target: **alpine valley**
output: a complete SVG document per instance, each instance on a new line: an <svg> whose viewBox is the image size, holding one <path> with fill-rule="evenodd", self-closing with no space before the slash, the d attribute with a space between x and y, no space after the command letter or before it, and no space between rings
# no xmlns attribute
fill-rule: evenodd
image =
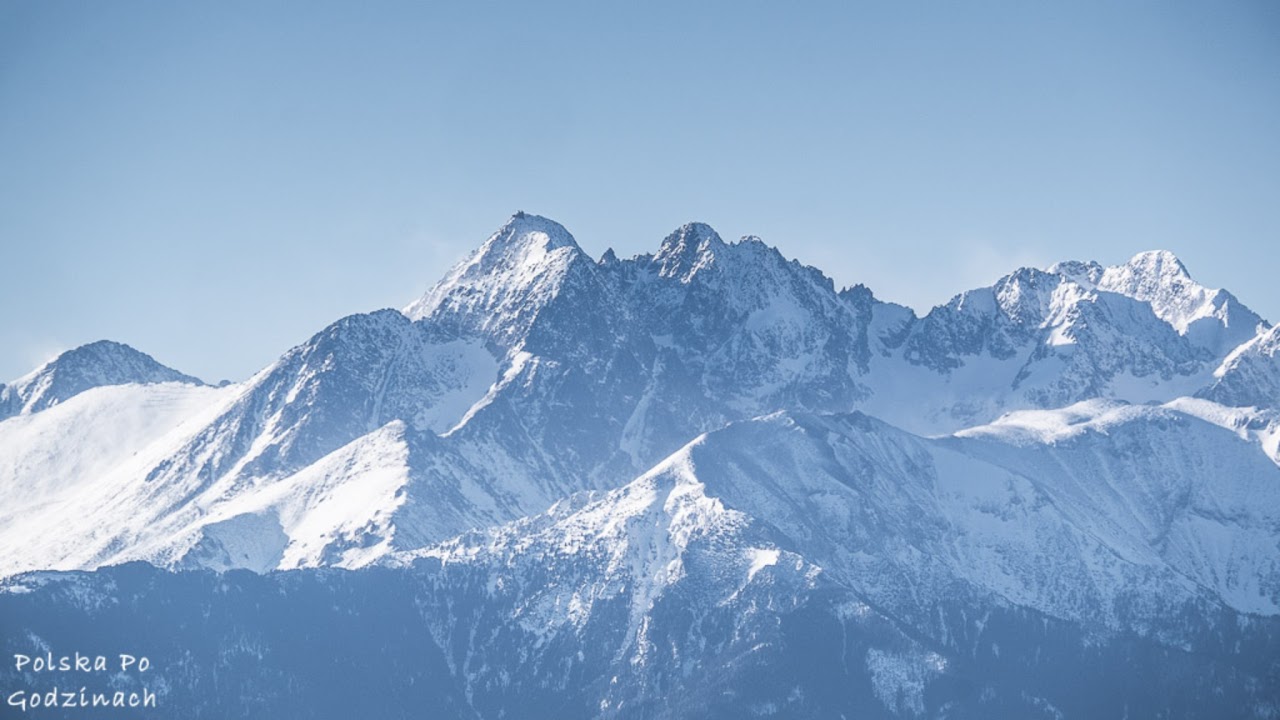
<svg viewBox="0 0 1280 720"><path fill-rule="evenodd" d="M108 340L74 349L0 389L0 656L147 655L149 671L87 676L2 665L3 717L62 717L55 708L14 706L15 692L155 692L158 708L107 710L103 717L276 718L1280 718L1280 332L1227 291L1202 287L1170 252L1143 252L1121 266L1069 260L1045 269L1022 268L920 315L857 286L846 289L752 237L728 244L703 223L677 228L650 256L590 258L558 223L521 212L408 307L341 318L242 383L212 386Z"/></svg>

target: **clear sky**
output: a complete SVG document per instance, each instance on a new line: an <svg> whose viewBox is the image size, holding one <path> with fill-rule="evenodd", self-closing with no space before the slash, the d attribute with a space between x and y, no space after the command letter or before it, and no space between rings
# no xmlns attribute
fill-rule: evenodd
<svg viewBox="0 0 1280 720"><path fill-rule="evenodd" d="M652 250L677 224L702 219L728 239L752 233L847 285L860 282L919 311L1016 268L1073 257L1116 263L1141 250L1164 247L1178 253L1200 282L1229 288L1268 319L1280 320L1275 246L1280 238L1280 2L1130 2L546 3L78 2L0 0L0 380L16 377L58 351L100 338L121 340L206 380L242 379L341 315L407 304L519 208L558 219L596 257L611 245L623 256Z"/></svg>

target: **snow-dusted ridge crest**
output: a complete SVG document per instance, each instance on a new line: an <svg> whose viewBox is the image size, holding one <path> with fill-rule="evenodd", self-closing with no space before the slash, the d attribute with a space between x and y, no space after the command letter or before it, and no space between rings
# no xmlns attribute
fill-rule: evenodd
<svg viewBox="0 0 1280 720"><path fill-rule="evenodd" d="M1158 619L1208 603L1258 615L1280 615L1280 468L1222 417L1207 417L1210 403L1139 406L1091 400L1060 410L1015 412L990 425L939 438L918 437L860 413L830 415L784 412L734 424L696 439L621 489L571 496L540 515L487 531L476 531L438 545L388 556L385 562L402 566L427 556L449 562L552 563L583 554L606 553L610 572L638 572L660 585L682 575L682 556L694 538L735 535L747 556L783 551L859 592L894 615L927 621L931 605L943 603L959 588L1063 619L1109 627L1132 626L1130 602L1158 602L1144 629L1162 633ZM640 572L629 553L640 553L651 564ZM902 591L913 587L911 604L901 605ZM1045 584L1044 569L1055 568L1052 583ZM1132 454L1135 445L1153 452Z"/></svg>
<svg viewBox="0 0 1280 720"><path fill-rule="evenodd" d="M89 389L112 385L176 382L194 385L205 385L197 378L186 375L163 365L150 356L122 343L100 340L62 353L22 377L0 386L0 420L14 415L29 414L51 407Z"/></svg>

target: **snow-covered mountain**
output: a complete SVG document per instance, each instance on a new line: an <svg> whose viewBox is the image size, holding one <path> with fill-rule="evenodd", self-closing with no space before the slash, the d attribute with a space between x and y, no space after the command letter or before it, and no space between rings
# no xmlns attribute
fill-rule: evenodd
<svg viewBox="0 0 1280 720"><path fill-rule="evenodd" d="M180 373L157 362L150 356L121 343L103 340L66 351L28 374L8 384L0 384L0 419L21 414L29 414L51 407L87 390L102 386L175 382L197 385L204 384L199 379Z"/></svg>
<svg viewBox="0 0 1280 720"><path fill-rule="evenodd" d="M204 570L297 571L234 583L248 595L278 592L319 608L332 593L364 598L379 587L421 596L409 625L421 629L424 655L399 656L458 717L520 715L520 698L569 697L570 716L937 714L1111 712L1122 701L1157 708L1241 709L1266 717L1280 715L1275 648L1280 611L1280 380L1275 329L1226 291L1199 286L1173 254L1147 251L1116 267L1073 261L1016 271L919 316L858 286L845 289L752 237L729 243L699 222L676 229L649 255L590 258L560 224L520 212L413 304L340 319L242 383L214 389L115 343L86 345L0 390L0 481L0 578L30 571L89 569L139 559L180 574L20 575L9 582L56 609L94 614L79 602L138 575L209 610ZM1026 669L1049 647L1069 664L1097 651L1096 682L1136 659L1177 654L1178 668L1147 677L1166 697L1122 692L1089 706L1066 681L1031 690ZM817 644L840 672L815 675L796 636L836 627L858 656ZM121 610L135 623L169 591L136 589ZM170 680L188 710L209 702L195 686ZM1169 701L1218 683L1218 705ZM0 603L17 613L29 599L10 590ZM231 605L226 621L241 628L248 606ZM352 576L300 568L359 568Z"/></svg>
<svg viewBox="0 0 1280 720"><path fill-rule="evenodd" d="M1047 271L1022 268L987 288L968 291L920 318L906 308L878 301L864 286L837 291L830 279L752 238L726 244L709 226L692 223L667 236L653 256L589 258L562 226L538 216L518 214L404 313L387 310L341 319L232 390L213 417L194 419L164 448L139 433L134 451L150 444L148 465L131 456L128 468L104 460L55 488L64 503L81 503L94 521L55 548L12 555L3 570L83 567L138 558L169 565L255 568L364 563L466 531L536 513L572 492L620 486L703 432L776 411L838 413L858 409L916 433L947 433L995 420L1010 410L1059 407L1094 398L1161 403L1196 394L1230 405L1271 403L1279 375L1266 350L1270 327L1227 293L1199 287L1169 253L1143 253L1122 267L1064 262ZM29 412L72 397L90 383L192 381L120 346L101 342L67 354L5 390ZM363 488L371 466L387 483L346 516L305 488L315 483ZM62 477L65 464L43 445L15 439L12 464L31 476ZM49 500L0 528L0 542L24 542L18 528L58 524L62 505ZM106 473L123 504L89 501L103 491ZM16 483L1 492L14 508L31 505ZM0 426L0 444L24 425ZM242 545L271 551L235 551Z"/></svg>

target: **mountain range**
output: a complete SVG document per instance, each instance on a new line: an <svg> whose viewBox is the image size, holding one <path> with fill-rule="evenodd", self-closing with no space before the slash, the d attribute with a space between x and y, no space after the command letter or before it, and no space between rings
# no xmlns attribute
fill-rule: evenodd
<svg viewBox="0 0 1280 720"><path fill-rule="evenodd" d="M1280 334L1229 292L1200 286L1171 252L1143 252L1118 267L1074 260L1013 271L990 287L968 290L921 316L860 286L845 288L751 236L730 244L699 222L678 228L650 255L591 258L557 222L520 212L407 308L343 317L244 382L212 387L125 345L102 341L65 353L0 391L0 650L71 645L81 636L109 646L145 639L164 658L162 707L194 717L299 715L348 718L352 712L401 717L916 717L1280 717ZM0 670L5 687L39 678ZM385 677L360 665L374 654Z"/></svg>

